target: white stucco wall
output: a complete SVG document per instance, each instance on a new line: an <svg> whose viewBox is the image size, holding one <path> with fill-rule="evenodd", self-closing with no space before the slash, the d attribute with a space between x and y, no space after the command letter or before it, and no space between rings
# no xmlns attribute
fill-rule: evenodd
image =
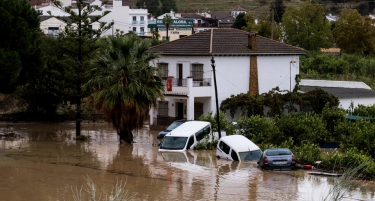
<svg viewBox="0 0 375 201"><path fill-rule="evenodd" d="M250 56L226 57L220 57L215 57L216 69L216 75L218 91L218 98L219 106L223 100L224 100L232 95L236 95L242 93L247 93L249 89L250 65ZM290 86L290 72L292 76L292 91L295 84L295 76L299 71L299 56L258 56L258 71L259 93L264 93L279 85L281 90L289 90ZM211 57L207 56L187 57L189 56L163 56L152 63L156 66L158 62L163 63L168 63L168 76L178 77L177 64L183 64L183 78L191 76L191 65L195 63L203 64L204 78L211 78L211 83L210 90L205 90L203 95L200 90L208 87L193 87L194 92L189 91L190 97L196 97L194 101L200 100L204 100L204 113L211 111L216 114L216 101L213 74L211 64ZM211 97L203 99L197 98L198 93L200 97ZM174 109L169 111L174 113L175 113ZM291 61L295 61L297 63L291 63ZM239 117L237 114L235 119Z"/></svg>
<svg viewBox="0 0 375 201"><path fill-rule="evenodd" d="M60 31L60 34L63 30L64 31L66 24L65 22L54 17L50 18L41 22L40 24L40 28L41 30L44 34L48 34L48 28L51 27L58 27Z"/></svg>
<svg viewBox="0 0 375 201"><path fill-rule="evenodd" d="M259 93L265 93L279 85L280 90L290 90L290 85L293 91L295 84L295 78L296 74L299 74L299 56L258 56L258 73L259 89ZM291 63L291 61L295 61L297 63Z"/></svg>
<svg viewBox="0 0 375 201"><path fill-rule="evenodd" d="M371 97L367 98L340 98L339 101L340 101L339 106L340 107L344 109L349 109L351 102L353 102L354 107L357 107L359 103L360 104L362 105L369 106L375 104L375 97Z"/></svg>

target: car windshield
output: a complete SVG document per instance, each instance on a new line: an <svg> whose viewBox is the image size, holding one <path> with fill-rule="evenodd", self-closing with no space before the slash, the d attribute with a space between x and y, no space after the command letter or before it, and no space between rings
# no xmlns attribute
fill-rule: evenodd
<svg viewBox="0 0 375 201"><path fill-rule="evenodd" d="M166 131L171 131L178 127L179 126L185 122L173 122L171 125L166 128Z"/></svg>
<svg viewBox="0 0 375 201"><path fill-rule="evenodd" d="M261 150L254 150L256 151L240 152L239 151L239 156L241 161L259 161L259 160L261 157Z"/></svg>
<svg viewBox="0 0 375 201"><path fill-rule="evenodd" d="M267 150L266 153L267 156L271 156L286 155L290 155L292 154L290 150L288 149L270 149L272 150Z"/></svg>
<svg viewBox="0 0 375 201"><path fill-rule="evenodd" d="M167 149L176 150L183 149L185 147L188 137L181 137L165 136L162 143L160 147L160 149Z"/></svg>

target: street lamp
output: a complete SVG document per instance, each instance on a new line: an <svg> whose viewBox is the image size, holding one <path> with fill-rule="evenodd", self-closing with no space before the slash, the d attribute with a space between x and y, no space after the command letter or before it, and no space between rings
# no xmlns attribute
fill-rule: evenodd
<svg viewBox="0 0 375 201"><path fill-rule="evenodd" d="M215 61L213 56L211 60L211 65L213 70L214 82L215 89L216 105L216 113L217 117L216 119L218 128L219 140L221 137L220 120L219 113L218 98L217 87L216 80Z"/></svg>

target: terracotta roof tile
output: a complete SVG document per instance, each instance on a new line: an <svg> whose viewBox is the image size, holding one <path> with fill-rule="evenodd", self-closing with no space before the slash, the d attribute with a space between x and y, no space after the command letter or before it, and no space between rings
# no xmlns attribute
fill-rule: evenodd
<svg viewBox="0 0 375 201"><path fill-rule="evenodd" d="M213 33L212 42L212 54L210 53L211 35L211 30L205 31L186 37L167 43L152 47L149 51L162 54L163 55L253 55L276 54L300 55L307 53L304 49L296 47L283 43L260 36L257 36L257 51L252 50L247 46L248 42L248 33L237 29L227 28L212 29Z"/></svg>

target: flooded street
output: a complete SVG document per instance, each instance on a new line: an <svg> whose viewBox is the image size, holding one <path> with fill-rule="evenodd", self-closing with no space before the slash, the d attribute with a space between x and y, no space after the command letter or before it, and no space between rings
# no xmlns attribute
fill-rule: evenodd
<svg viewBox="0 0 375 201"><path fill-rule="evenodd" d="M83 134L92 136L92 142L78 142L74 140L75 124L71 123L58 124L38 123L0 123L0 130L7 129L24 137L19 139L0 139L0 201L22 201L73 200L73 191L80 188L88 176L98 187L98 191L109 193L118 181L126 182L126 187L133 200L308 200L322 200L328 192L333 182L332 178L308 175L305 171L262 171L258 169L256 163L245 163L231 162L215 159L215 151L192 151L185 153L159 153L156 138L157 132L149 131L147 127L137 133L135 138L139 143L119 145L116 133L109 124L83 124ZM375 184L371 182L353 182L345 200L375 200Z"/></svg>

